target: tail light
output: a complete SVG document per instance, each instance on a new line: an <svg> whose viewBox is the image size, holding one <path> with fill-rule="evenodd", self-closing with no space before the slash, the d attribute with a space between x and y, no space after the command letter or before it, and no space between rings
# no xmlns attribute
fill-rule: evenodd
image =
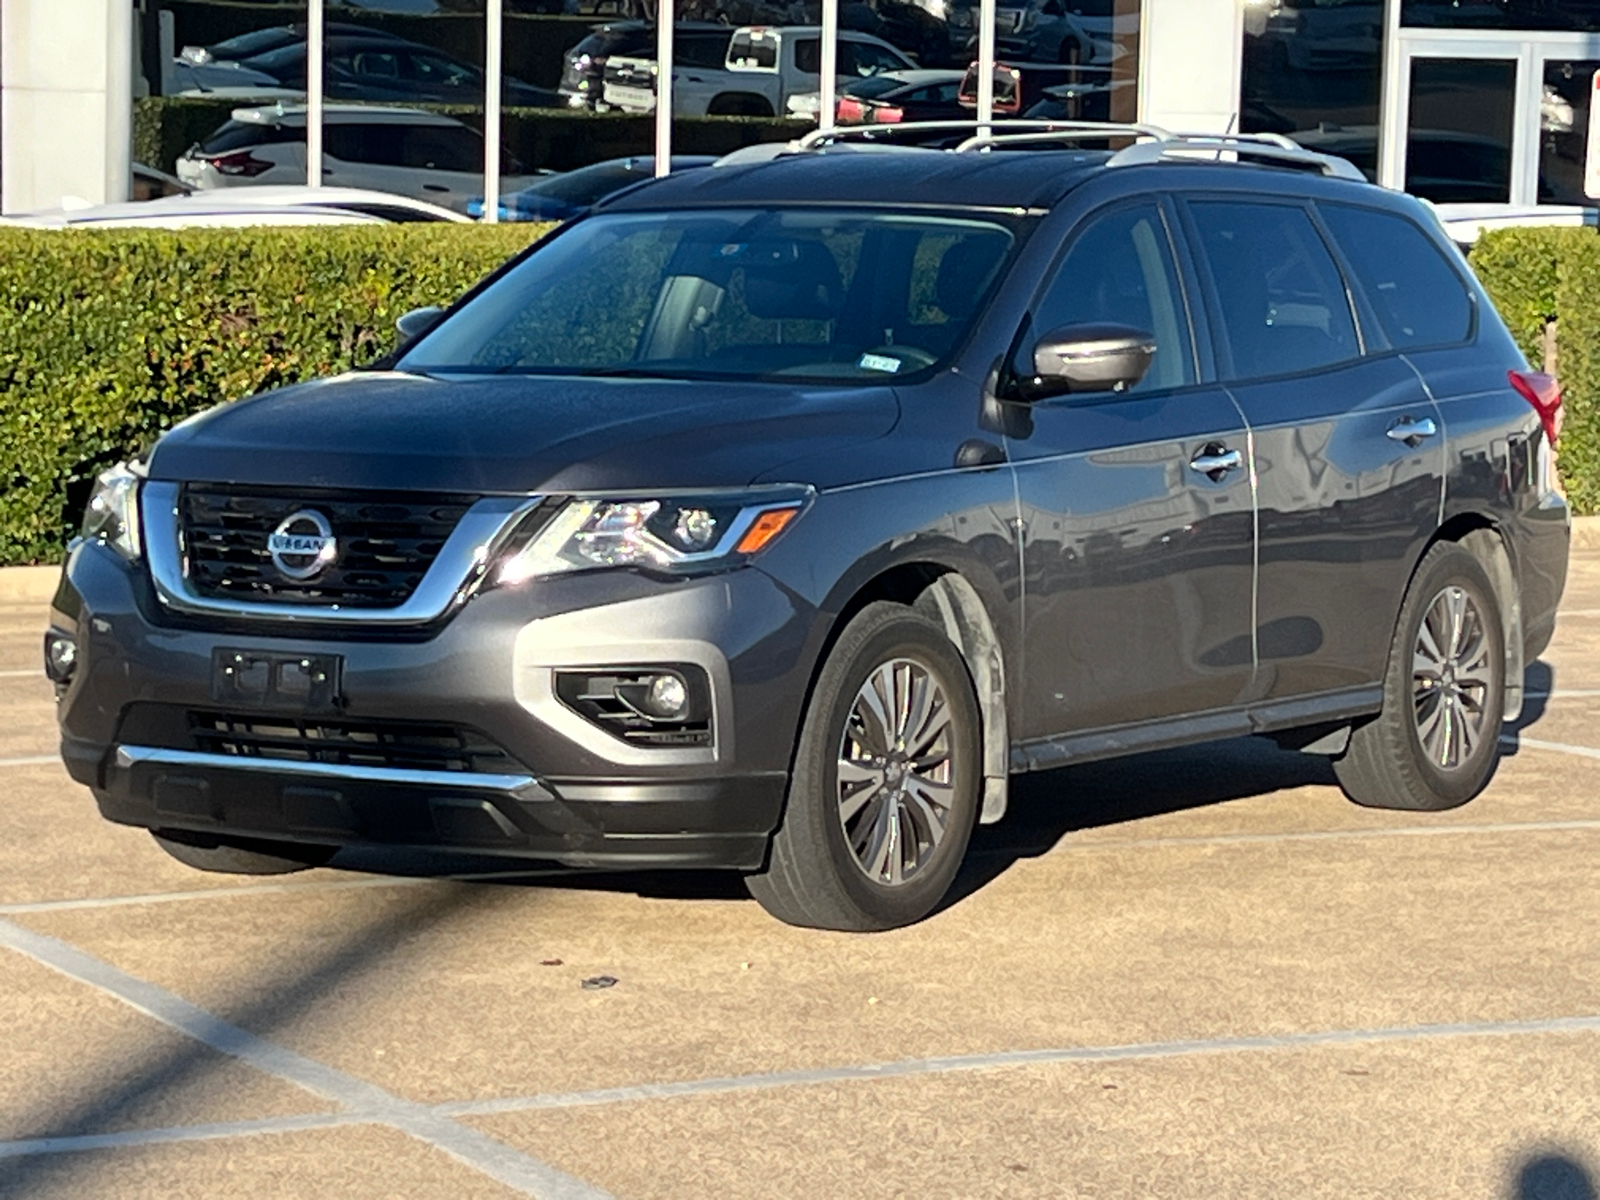
<svg viewBox="0 0 1600 1200"><path fill-rule="evenodd" d="M254 158L248 150L208 158L204 160L221 174L231 176L254 177L272 168L274 163Z"/></svg>
<svg viewBox="0 0 1600 1200"><path fill-rule="evenodd" d="M1545 430L1549 444L1553 447L1557 442L1563 425L1564 407L1560 386L1556 378L1544 373L1513 370L1508 373L1510 382L1515 389L1536 411Z"/></svg>
<svg viewBox="0 0 1600 1200"><path fill-rule="evenodd" d="M864 107L860 100L852 97L842 97L837 101L836 112L836 120L840 122L858 122L862 120L864 113Z"/></svg>
<svg viewBox="0 0 1600 1200"><path fill-rule="evenodd" d="M898 107L885 105L881 105L874 108L873 119L876 123L888 124L901 123L904 119L904 110Z"/></svg>

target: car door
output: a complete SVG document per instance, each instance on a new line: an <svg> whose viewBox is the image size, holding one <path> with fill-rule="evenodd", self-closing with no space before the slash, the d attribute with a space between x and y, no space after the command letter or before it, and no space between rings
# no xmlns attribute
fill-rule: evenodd
<svg viewBox="0 0 1600 1200"><path fill-rule="evenodd" d="M1236 196L1190 197L1186 206L1210 298L1220 368L1252 431L1259 531L1255 641L1259 665L1254 699L1276 700L1371 687L1382 676L1395 619L1412 568L1439 521L1444 448L1439 413L1417 374L1401 356L1388 352L1381 333L1356 300L1319 221L1306 201Z"/></svg>
<svg viewBox="0 0 1600 1200"><path fill-rule="evenodd" d="M1023 528L1025 707L1022 737L1040 738L1224 708L1238 702L1250 686L1253 522L1245 424L1224 387L1203 380L1192 337L1188 282L1174 253L1174 211L1156 200L1137 200L1101 210L1080 226L1034 305L1018 353L1024 362L1034 341L1060 326L1109 321L1153 333L1158 352L1144 379L1129 391L1076 395L1034 404L1013 417L1007 450L1015 466Z"/></svg>

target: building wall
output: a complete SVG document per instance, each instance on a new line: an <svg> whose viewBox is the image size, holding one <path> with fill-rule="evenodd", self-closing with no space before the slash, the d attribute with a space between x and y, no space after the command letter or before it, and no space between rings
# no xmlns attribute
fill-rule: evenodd
<svg viewBox="0 0 1600 1200"><path fill-rule="evenodd" d="M1142 121L1185 132L1238 132L1241 77L1241 49L1243 34L1243 6L1240 0L1143 0L1140 51L1139 115Z"/></svg>
<svg viewBox="0 0 1600 1200"><path fill-rule="evenodd" d="M4 86L0 111L0 202L7 213L58 206L64 196L75 196L96 204L126 198L131 142L132 6L130 0L0 0L0 77Z"/></svg>

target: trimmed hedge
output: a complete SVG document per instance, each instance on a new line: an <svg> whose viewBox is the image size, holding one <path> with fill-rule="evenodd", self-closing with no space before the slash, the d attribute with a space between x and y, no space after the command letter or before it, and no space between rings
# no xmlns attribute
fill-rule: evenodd
<svg viewBox="0 0 1600 1200"><path fill-rule="evenodd" d="M49 231L0 229L0 468L7 485L0 506L0 564L59 560L99 471L146 448L163 429L216 403L367 362L393 345L393 321L411 307L447 303L549 227L523 224L496 226L423 225L170 231Z"/></svg>
<svg viewBox="0 0 1600 1200"><path fill-rule="evenodd" d="M1485 234L1472 252L1471 263L1531 363L1541 365L1544 355L1543 339L1546 322L1556 321L1556 368L1565 395L1565 422L1557 461L1575 513L1600 514L1600 236L1593 227L1504 229Z"/></svg>
<svg viewBox="0 0 1600 1200"><path fill-rule="evenodd" d="M622 156L654 153L654 117L574 110L503 108L503 142L526 167L566 170ZM134 102L134 159L170 172L177 158L224 123L241 102L197 97L150 97ZM677 119L674 123L674 154L722 154L758 142L790 140L813 127L810 123L771 118L719 116ZM413 104L409 107L444 113L482 130L482 109L453 106Z"/></svg>

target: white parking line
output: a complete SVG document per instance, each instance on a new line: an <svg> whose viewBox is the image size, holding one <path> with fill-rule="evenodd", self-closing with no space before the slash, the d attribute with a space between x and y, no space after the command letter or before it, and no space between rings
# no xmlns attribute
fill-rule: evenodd
<svg viewBox="0 0 1600 1200"><path fill-rule="evenodd" d="M338 1104L359 1118L391 1126L432 1146L523 1194L557 1200L598 1200L607 1194L454 1120L427 1106L407 1101L380 1088L298 1054L226 1022L170 992L121 971L68 944L7 921L0 921L0 944L70 978L94 988L206 1046Z"/></svg>
<svg viewBox="0 0 1600 1200"><path fill-rule="evenodd" d="M1519 734L1501 736L1502 745L1514 747L1526 747L1534 749L1600 760L1600 749L1530 738Z"/></svg>
<svg viewBox="0 0 1600 1200"><path fill-rule="evenodd" d="M1553 698L1560 699L1600 697L1600 689L1557 689L1552 691L1525 691L1524 696L1528 699L1548 699Z"/></svg>
<svg viewBox="0 0 1600 1200"><path fill-rule="evenodd" d="M1557 619L1570 618L1591 618L1600 617L1600 609L1589 609L1585 610L1558 610Z"/></svg>
<svg viewBox="0 0 1600 1200"><path fill-rule="evenodd" d="M32 669L20 670L14 669L0 670L0 678L34 677L43 680L48 680L41 667Z"/></svg>
<svg viewBox="0 0 1600 1200"><path fill-rule="evenodd" d="M585 1091L410 1106L424 1110L436 1120L502 1115L530 1111L639 1103L695 1096L764 1091L795 1087L1061 1064L1123 1062L1452 1039L1600 1033L1600 1016L1574 1016L1522 1021L1439 1024L1063 1048L1053 1048L892 1061L880 1063L645 1084ZM355 1111L153 1129L0 1142L0 1159L96 1149L264 1135L369 1123L393 1123L383 1114Z"/></svg>
<svg viewBox="0 0 1600 1200"><path fill-rule="evenodd" d="M51 754L8 758L0 758L0 768L53 764L61 764L60 754Z"/></svg>

